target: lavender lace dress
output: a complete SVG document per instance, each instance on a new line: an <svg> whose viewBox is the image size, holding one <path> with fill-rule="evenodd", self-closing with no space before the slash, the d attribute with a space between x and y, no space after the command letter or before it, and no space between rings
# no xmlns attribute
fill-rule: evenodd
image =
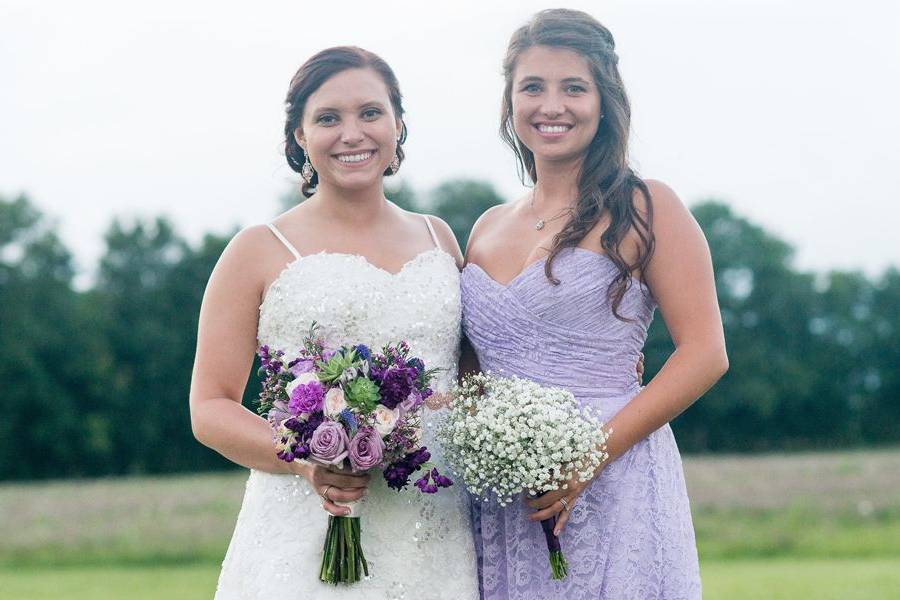
<svg viewBox="0 0 900 600"><path fill-rule="evenodd" d="M500 509L496 504L471 503L482 594L484 600L616 599L694 599L702 597L693 526L680 457L670 426L665 425L610 464L582 494L560 539L569 565L569 576L561 581L551 581L544 537L539 523L525 520L532 511L519 501ZM494 281L478 266L470 263L462 273L463 330L476 351L483 371L526 377L544 385L567 387L582 404L599 408L605 421L610 419L640 391L634 371L656 304L635 279L625 294L618 312L635 320L626 323L614 317L606 297L607 286L618 270L608 257L585 249L576 248L563 250L554 261L554 275L562 282L556 287L545 278L543 260L532 264L506 286Z"/></svg>

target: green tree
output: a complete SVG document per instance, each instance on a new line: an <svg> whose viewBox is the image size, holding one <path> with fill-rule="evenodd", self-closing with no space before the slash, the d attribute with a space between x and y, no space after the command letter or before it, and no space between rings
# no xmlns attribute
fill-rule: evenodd
<svg viewBox="0 0 900 600"><path fill-rule="evenodd" d="M98 366L103 360L98 341L86 320L79 296L71 287L74 271L71 256L52 227L26 196L22 195L11 201L0 197L0 353L0 478L58 477L93 473L100 469L104 450L96 432L82 426L83 422L94 423L102 412L101 379Z"/></svg>
<svg viewBox="0 0 900 600"><path fill-rule="evenodd" d="M444 183L435 188L430 195L429 207L433 213L448 223L461 247L465 249L472 227L478 218L487 210L493 206L503 203L504 199L497 193L491 184L481 181L465 179L456 179Z"/></svg>

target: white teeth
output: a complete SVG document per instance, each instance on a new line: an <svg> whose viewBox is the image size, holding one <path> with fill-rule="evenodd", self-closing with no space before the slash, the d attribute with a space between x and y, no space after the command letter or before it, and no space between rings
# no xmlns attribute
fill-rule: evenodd
<svg viewBox="0 0 900 600"><path fill-rule="evenodd" d="M539 125L538 127L540 132L547 133L563 133L569 130L571 128L565 125L557 126Z"/></svg>
<svg viewBox="0 0 900 600"><path fill-rule="evenodd" d="M374 154L371 152L365 152L365 153L350 155L341 155L337 157L339 161L346 163L352 163L365 161Z"/></svg>

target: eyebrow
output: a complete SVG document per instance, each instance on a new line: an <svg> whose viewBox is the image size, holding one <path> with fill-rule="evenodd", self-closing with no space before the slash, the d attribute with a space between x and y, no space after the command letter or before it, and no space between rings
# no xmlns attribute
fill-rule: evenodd
<svg viewBox="0 0 900 600"><path fill-rule="evenodd" d="M368 107L375 107L379 108L384 109L384 105L382 102L375 100L370 100L359 105L356 109L360 109ZM325 112L340 112L341 109L333 107L321 107L316 109L314 114L319 114Z"/></svg>
<svg viewBox="0 0 900 600"><path fill-rule="evenodd" d="M567 77L560 82L565 83L579 83L590 84L591 82L580 77ZM542 82L546 81L542 78L537 76L528 76L523 78L518 82L521 84L525 83L538 82Z"/></svg>

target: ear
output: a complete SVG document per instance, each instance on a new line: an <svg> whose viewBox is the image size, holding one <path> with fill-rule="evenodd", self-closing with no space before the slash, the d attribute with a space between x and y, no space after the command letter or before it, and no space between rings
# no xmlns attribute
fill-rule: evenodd
<svg viewBox="0 0 900 600"><path fill-rule="evenodd" d="M302 131L302 127L297 127L293 133L294 138L298 145L300 145L304 152L306 151L306 139Z"/></svg>
<svg viewBox="0 0 900 600"><path fill-rule="evenodd" d="M398 139L402 136L403 130L403 123L402 119L398 117L395 121L397 133L397 137Z"/></svg>

